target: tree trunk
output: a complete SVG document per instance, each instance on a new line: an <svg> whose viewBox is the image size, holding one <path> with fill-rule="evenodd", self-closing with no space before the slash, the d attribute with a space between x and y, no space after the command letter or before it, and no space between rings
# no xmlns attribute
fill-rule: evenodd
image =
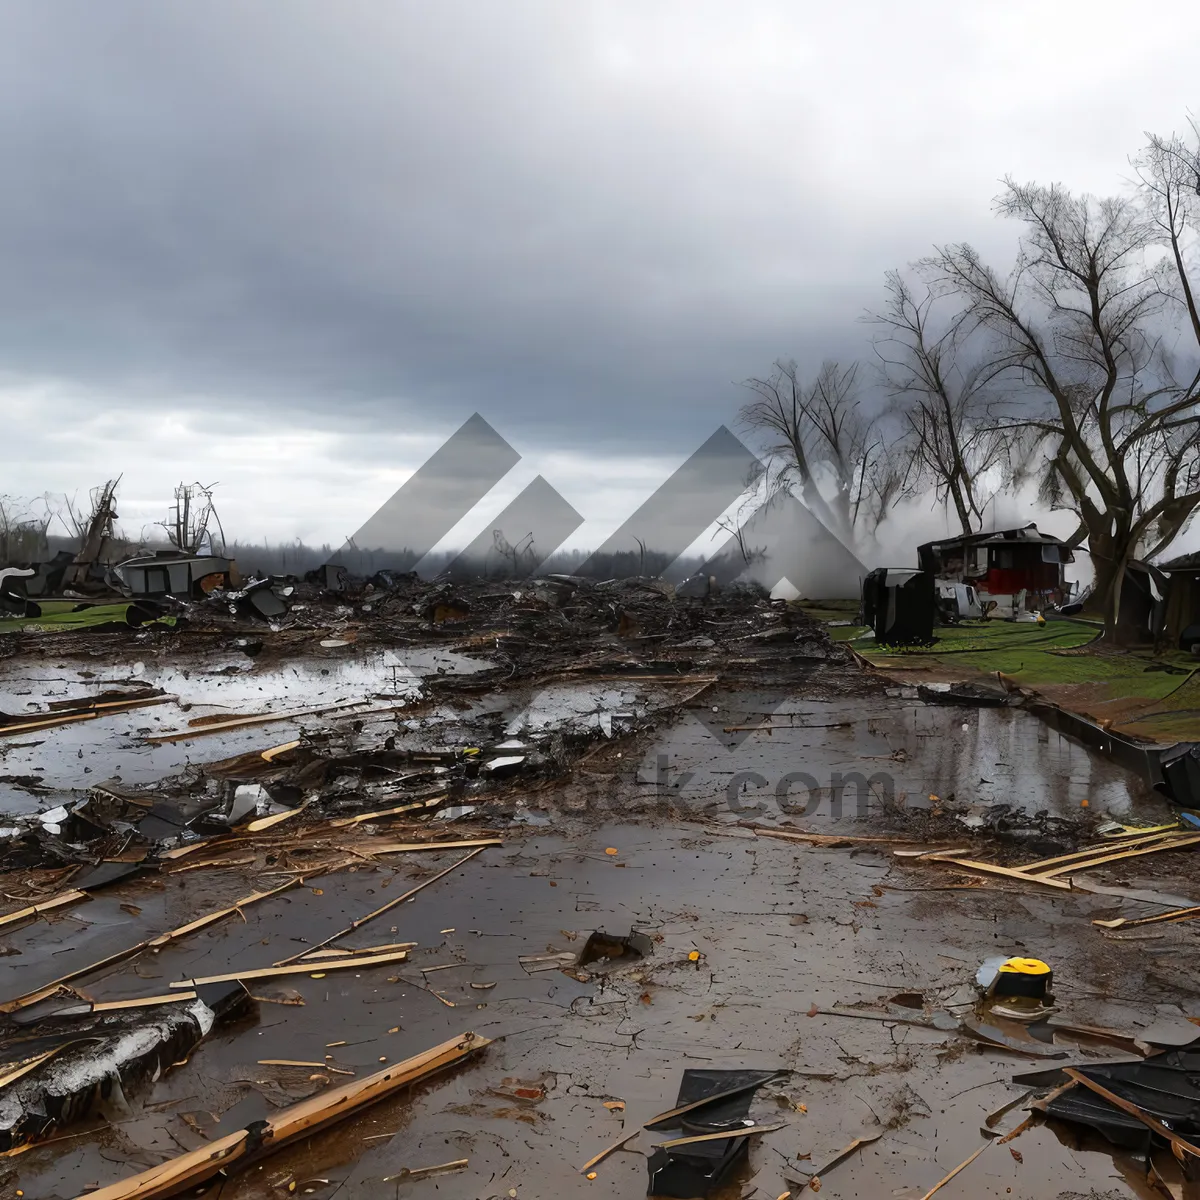
<svg viewBox="0 0 1200 1200"><path fill-rule="evenodd" d="M963 536L968 536L975 532L969 509L960 482L956 479L950 482L950 492L962 530Z"/></svg>
<svg viewBox="0 0 1200 1200"><path fill-rule="evenodd" d="M1122 627L1120 620L1122 596L1127 564L1133 556L1133 548L1125 538L1107 534L1090 536L1088 543L1095 573L1095 597L1104 621L1104 640L1118 645L1130 640L1131 631Z"/></svg>

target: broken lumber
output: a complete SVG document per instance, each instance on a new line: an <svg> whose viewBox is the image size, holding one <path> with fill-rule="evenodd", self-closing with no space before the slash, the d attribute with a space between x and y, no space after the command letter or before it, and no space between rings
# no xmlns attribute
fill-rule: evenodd
<svg viewBox="0 0 1200 1200"><path fill-rule="evenodd" d="M760 826L750 826L756 835L819 845L835 846L840 844L919 845L928 844L918 839L896 836L859 836L822 834L772 829Z"/></svg>
<svg viewBox="0 0 1200 1200"><path fill-rule="evenodd" d="M363 851L369 855L419 852L446 849L464 849L476 847L483 848L503 845L502 839L497 838L489 838L444 842L398 843L385 843L378 845L369 842Z"/></svg>
<svg viewBox="0 0 1200 1200"><path fill-rule="evenodd" d="M169 986L174 989L190 989L209 984L262 979L295 974L309 974L407 961L407 949L364 957L356 956L311 962L234 971L172 982Z"/></svg>
<svg viewBox="0 0 1200 1200"><path fill-rule="evenodd" d="M1075 852L1022 865L1021 869L1033 873L1040 873L1044 870L1059 865L1097 857L1114 852L1168 839L1179 834L1177 828L1174 834L1167 832L1160 832L1118 840L1114 839L1105 844L1090 846Z"/></svg>
<svg viewBox="0 0 1200 1200"><path fill-rule="evenodd" d="M101 1012L120 1011L129 1009L156 1006L171 1003L176 1003L198 998L194 991L183 991L165 995L159 995L118 1000L92 1002L90 1006L93 1013Z"/></svg>
<svg viewBox="0 0 1200 1200"><path fill-rule="evenodd" d="M1077 864L1060 866L1045 872L1039 872L1038 877L1045 880L1073 870L1089 869L1107 863L1158 852L1182 848L1200 843L1200 833L1165 840L1151 845L1109 853Z"/></svg>
<svg viewBox="0 0 1200 1200"><path fill-rule="evenodd" d="M107 967L121 963L147 949L158 949L188 934L202 929L239 911L242 907L281 893L301 882L300 876L272 890L254 893L225 908L209 914L151 939L144 940L99 961L67 973L36 990L0 1004L0 1013L10 1013L26 1007L55 994L64 984Z"/></svg>
<svg viewBox="0 0 1200 1200"><path fill-rule="evenodd" d="M297 807L264 817L255 819L240 828L238 832L255 833L271 828L298 815L308 807L309 802L305 801Z"/></svg>
<svg viewBox="0 0 1200 1200"><path fill-rule="evenodd" d="M491 1040L467 1033L365 1078L329 1089L246 1128L131 1177L87 1194L87 1200L166 1200L219 1174L227 1176L231 1167L247 1165L298 1138L309 1135L439 1071L460 1062L489 1045Z"/></svg>
<svg viewBox="0 0 1200 1200"><path fill-rule="evenodd" d="M55 895L48 900L35 904L6 915L0 918L0 928L5 928L23 921L79 901L89 899L88 893L77 889Z"/></svg>
<svg viewBox="0 0 1200 1200"><path fill-rule="evenodd" d="M1136 919L1120 918L1108 920L1093 920L1094 925L1110 929L1116 929L1124 927L1134 927L1158 923L1179 921L1191 919L1200 915L1200 905L1184 908L1176 909L1155 915Z"/></svg>
<svg viewBox="0 0 1200 1200"><path fill-rule="evenodd" d="M0 1077L0 1089L15 1082L68 1047L76 1043L72 1041L66 1041L60 1045L24 1061Z"/></svg>
<svg viewBox="0 0 1200 1200"><path fill-rule="evenodd" d="M627 1132L620 1138L606 1147L590 1159L579 1168L580 1174L585 1174L599 1164L616 1151L638 1136L642 1131L635 1127L632 1131Z"/></svg>
<svg viewBox="0 0 1200 1200"><path fill-rule="evenodd" d="M813 1173L806 1182L806 1186L815 1191L820 1191L821 1177L837 1166L861 1148L876 1141L881 1137L883 1133L877 1133L856 1138L827 1161L819 1171Z"/></svg>
<svg viewBox="0 0 1200 1200"><path fill-rule="evenodd" d="M24 723L17 725L0 725L0 736L9 736L29 732L34 732L81 721L92 720L96 719L100 714L93 712L73 715Z"/></svg>
<svg viewBox="0 0 1200 1200"><path fill-rule="evenodd" d="M364 924L410 899L422 890L446 876L487 848L486 844L473 849L466 855L437 874L377 909L354 921L350 925L311 947L282 961L286 963L294 962L315 950L323 949L331 943L353 932Z"/></svg>
<svg viewBox="0 0 1200 1200"><path fill-rule="evenodd" d="M956 865L971 870L994 874L1021 881L1070 891L1070 882L1044 876L1027 873L1021 869L1005 867L1001 865L963 858L938 856L934 861Z"/></svg>
<svg viewBox="0 0 1200 1200"><path fill-rule="evenodd" d="M111 715L138 708L176 701L176 696L163 696L107 702L89 705L85 708L38 714L27 714L28 718L17 724L0 725L0 736L38 731L81 721L95 719L102 716Z"/></svg>
<svg viewBox="0 0 1200 1200"><path fill-rule="evenodd" d="M947 1174L921 1197L921 1200L929 1200L943 1187L974 1162L993 1142L987 1140L966 1159Z"/></svg>
<svg viewBox="0 0 1200 1200"><path fill-rule="evenodd" d="M1200 1159L1200 1149L1145 1112L1135 1104L1119 1096L1074 1068L1066 1067L1062 1072L1076 1083L1086 1088L1144 1124L1152 1131L1169 1142L1180 1158L1184 1153Z"/></svg>
<svg viewBox="0 0 1200 1200"><path fill-rule="evenodd" d="M337 704L290 711L274 714L259 714L191 727L186 730L173 733L149 736L145 739L148 744L158 745L190 740L214 733L257 725L292 720L307 716L318 715L347 709L360 708L367 701L350 701Z"/></svg>
<svg viewBox="0 0 1200 1200"><path fill-rule="evenodd" d="M656 1144L657 1149L668 1149L682 1146L721 1140L731 1140L780 1130L787 1127L785 1122L772 1125L747 1127L742 1129L730 1130L723 1130L712 1133L683 1137Z"/></svg>
<svg viewBox="0 0 1200 1200"><path fill-rule="evenodd" d="M351 827L358 824L388 817L419 809L430 807L447 799L448 793L443 794L389 809L362 814L352 817L334 819L327 823L333 828Z"/></svg>
<svg viewBox="0 0 1200 1200"><path fill-rule="evenodd" d="M284 753L297 748L303 743L299 740L293 740L261 752L261 758L267 762L271 762L276 757Z"/></svg>

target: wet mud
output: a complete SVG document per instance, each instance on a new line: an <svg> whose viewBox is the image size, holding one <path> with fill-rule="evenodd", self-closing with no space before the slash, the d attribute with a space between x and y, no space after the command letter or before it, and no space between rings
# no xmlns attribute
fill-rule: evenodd
<svg viewBox="0 0 1200 1200"><path fill-rule="evenodd" d="M1135 1032L1167 1018L1200 1016L1191 926L1167 926L1147 937L1104 935L1091 921L1146 911L1113 895L1038 891L898 858L888 845L809 846L757 836L750 825L862 836L874 831L967 841L996 834L1073 848L1100 819L1162 820L1166 809L1141 780L1015 709L958 707L909 701L847 667L776 687L723 682L675 708L671 690L651 680L519 681L392 725L398 738L426 745L476 721L513 738L571 727L593 746L560 775L510 783L507 802L457 820L368 827L364 837L501 840L337 944L350 950L413 941L406 961L341 971L318 959L305 972L247 983L253 1010L212 1031L183 1061L89 1120L0 1161L0 1195L71 1198L218 1139L324 1088L362 1077L468 1030L495 1040L478 1058L280 1151L208 1189L223 1200L293 1196L473 1199L645 1196L650 1149L671 1134L642 1132L583 1175L583 1163L673 1104L687 1067L787 1071L755 1096L751 1118L783 1129L753 1138L748 1167L719 1200L808 1195L810 1175L856 1138L872 1139L821 1177L822 1196L917 1199L983 1144L985 1117L1028 1091L1011 1080L1040 1061L961 1035L956 1024L975 1005L974 972L990 954L1026 955L1052 963L1056 1003L1074 1022ZM139 671L191 708L155 707L4 745L0 774L42 776L45 795L8 785L0 810L24 813L87 789L80 772L145 785L194 764L265 749L299 735L304 719L176 744L146 747L141 734L198 715L382 696L416 698L423 674L470 672L474 659L404 653L257 665L251 660ZM164 994L185 980L258 969L300 954L463 857L450 850L376 858L363 854L182 939L74 981L77 993L98 1002ZM0 998L20 996L297 874L262 850L219 869L150 873L0 935ZM1007 1146L993 1144L937 1195L942 1198L1157 1197L1138 1161L1064 1127L1036 1124ZM0 679L0 709L126 678L136 668L9 663ZM1185 854L1107 867L1097 880L1187 894L1194 891ZM577 961L594 932L636 936L637 952ZM1063 1041L1049 1065L1112 1057L1112 1045ZM24 1011L26 1021L67 1002L60 996ZM1017 1107L996 1128L1004 1134L1026 1114Z"/></svg>

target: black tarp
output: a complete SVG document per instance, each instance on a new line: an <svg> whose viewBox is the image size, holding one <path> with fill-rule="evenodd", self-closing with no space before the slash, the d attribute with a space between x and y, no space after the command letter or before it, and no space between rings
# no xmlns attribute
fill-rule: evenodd
<svg viewBox="0 0 1200 1200"><path fill-rule="evenodd" d="M1097 1065L1079 1069L1079 1073L1095 1081L1119 1097L1132 1103L1149 1116L1165 1123L1171 1131L1200 1148L1200 1050L1178 1049L1154 1056L1144 1061ZM1046 1115L1092 1128L1115 1145L1147 1154L1153 1145L1167 1145L1167 1140L1156 1135L1143 1123L1079 1084L1047 1102Z"/></svg>
<svg viewBox="0 0 1200 1200"><path fill-rule="evenodd" d="M708 1196L724 1184L749 1154L749 1138L718 1139L670 1149L656 1148L648 1161L650 1195L685 1199ZM735 1094L679 1117L680 1137L744 1129L755 1090L779 1075L778 1071L688 1069L684 1071L675 1107L736 1090Z"/></svg>
<svg viewBox="0 0 1200 1200"><path fill-rule="evenodd" d="M881 645L929 645L934 641L933 632L937 608L933 574L921 571L879 568L869 574L864 581L862 599L863 621L874 630L877 643Z"/></svg>

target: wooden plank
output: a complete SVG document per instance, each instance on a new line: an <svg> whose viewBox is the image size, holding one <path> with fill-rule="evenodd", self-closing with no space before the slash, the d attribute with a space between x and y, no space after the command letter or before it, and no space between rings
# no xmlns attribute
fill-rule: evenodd
<svg viewBox="0 0 1200 1200"><path fill-rule="evenodd" d="M101 1001L90 1004L92 1013L100 1012L119 1011L130 1009L182 1002L197 999L197 994L193 991L182 991L172 993L168 995L158 995L146 997L138 997L112 1001Z"/></svg>
<svg viewBox="0 0 1200 1200"><path fill-rule="evenodd" d="M736 1130L722 1131L701 1135L697 1135L674 1139L656 1144L656 1148L665 1149L694 1144L721 1140L738 1139L750 1136L777 1131L787 1127L786 1122L772 1125L748 1127Z"/></svg>
<svg viewBox="0 0 1200 1200"><path fill-rule="evenodd" d="M969 1166L993 1143L989 1140L985 1142L965 1160L953 1169L921 1197L921 1200L929 1200L943 1187Z"/></svg>
<svg viewBox="0 0 1200 1200"><path fill-rule="evenodd" d="M100 714L92 712L78 714L17 725L0 725L0 736L10 736L28 732L35 732L77 722L97 719Z"/></svg>
<svg viewBox="0 0 1200 1200"><path fill-rule="evenodd" d="M822 1177L864 1146L873 1143L881 1137L883 1133L875 1133L856 1138L823 1164L819 1171L810 1176L805 1185L813 1191L819 1191L822 1183Z"/></svg>
<svg viewBox="0 0 1200 1200"><path fill-rule="evenodd" d="M433 851L443 849L462 849L476 847L483 848L504 845L500 838L489 838L446 842L400 843L385 843L379 846L369 842L362 851L370 855Z"/></svg>
<svg viewBox="0 0 1200 1200"><path fill-rule="evenodd" d="M208 984L263 979L281 976L360 968L406 961L409 955L406 950L362 957L356 956L279 966L270 966L188 979L172 982L169 986L174 989L191 989Z"/></svg>
<svg viewBox="0 0 1200 1200"><path fill-rule="evenodd" d="M340 958L357 955L361 956L373 954L380 954L396 950L410 950L417 946L417 942L401 942L370 947L363 947L356 950L331 947L312 951L302 955L299 961L318 963L331 958ZM290 958L273 964L275 966L283 966L294 961ZM321 969L314 966L314 970Z"/></svg>
<svg viewBox="0 0 1200 1200"><path fill-rule="evenodd" d="M411 1084L458 1063L489 1045L490 1041L469 1032L368 1077L327 1090L269 1117L252 1130L242 1129L129 1178L88 1193L87 1200L167 1200L237 1166L245 1165L300 1137L310 1134L349 1116Z"/></svg>
<svg viewBox="0 0 1200 1200"><path fill-rule="evenodd" d="M973 860L954 857L938 857L936 861L952 864L969 869L997 875L1033 884L1038 884L1063 890L1070 890L1069 882L1040 875L1030 875L1018 869Z"/></svg>
<svg viewBox="0 0 1200 1200"><path fill-rule="evenodd" d="M580 1167L578 1172L585 1174L603 1161L613 1153L624 1146L640 1134L642 1130L635 1127L632 1131L626 1132L621 1138L607 1146Z"/></svg>
<svg viewBox="0 0 1200 1200"><path fill-rule="evenodd" d="M1094 925L1110 929L1116 929L1124 927L1134 927L1165 922L1173 922L1191 919L1200 915L1200 906L1194 906L1174 910L1147 917L1132 919L1120 918L1109 920L1093 920Z"/></svg>
<svg viewBox="0 0 1200 1200"><path fill-rule="evenodd" d="M49 899L16 911L0 918L0 928L6 928L27 919L33 918L44 913L90 898L87 892L79 890L71 890L57 895Z"/></svg>
<svg viewBox="0 0 1200 1200"><path fill-rule="evenodd" d="M195 932L239 911L242 907L281 893L301 882L299 877L269 891L251 894L228 907L206 915L175 929L135 944L106 958L70 972L34 991L0 1004L0 1013L10 1013L29 1006L56 993L64 984L107 967L118 964L150 948L160 948L190 933Z"/></svg>
<svg viewBox="0 0 1200 1200"><path fill-rule="evenodd" d="M322 949L352 932L364 924L410 899L422 890L446 876L488 847L479 846L437 874L377 909L354 921L350 925L316 944L282 961L285 963L294 962L315 950Z"/></svg>
<svg viewBox="0 0 1200 1200"><path fill-rule="evenodd" d="M1144 847L1120 851L1072 865L1066 865L1054 868L1047 872L1040 872L1036 877L1045 880L1070 871L1088 869L1111 862L1124 860L1143 855L1182 848L1200 843L1200 834L1195 834Z"/></svg>
<svg viewBox="0 0 1200 1200"><path fill-rule="evenodd" d="M166 860L172 860L189 855L197 850L207 847L214 847L232 841L232 834L221 834L175 848L162 854L161 857Z"/></svg>
<svg viewBox="0 0 1200 1200"><path fill-rule="evenodd" d="M271 762L275 757L299 747L303 743L299 740L293 740L271 748L261 753L262 759L267 762Z"/></svg>
<svg viewBox="0 0 1200 1200"><path fill-rule="evenodd" d="M273 827L298 815L308 807L310 801L305 801L301 805L283 812L253 820L241 827L240 831L248 833L256 833Z"/></svg>
<svg viewBox="0 0 1200 1200"><path fill-rule="evenodd" d="M1040 872L1044 869L1125 849L1167 839L1178 834L1177 827L1173 833L1159 832L1126 840L1115 840L1104 844L1090 846L1076 852L1021 865L1021 869L1028 872Z"/></svg>
<svg viewBox="0 0 1200 1200"><path fill-rule="evenodd" d="M352 817L331 820L328 825L333 828L347 827L412 811L427 808L442 802L449 797L447 793L438 796L388 809L362 814Z"/></svg>
<svg viewBox="0 0 1200 1200"><path fill-rule="evenodd" d="M19 1080L75 1042L66 1042L32 1058L20 1064L0 1077L0 1088L5 1087Z"/></svg>
<svg viewBox="0 0 1200 1200"><path fill-rule="evenodd" d="M361 708L368 701L357 701L290 711L274 714L260 714L194 727L174 733L150 736L144 740L149 744L157 745L185 741L228 730L297 719L303 717L351 709Z"/></svg>
<svg viewBox="0 0 1200 1200"><path fill-rule="evenodd" d="M751 826L756 835L819 845L835 846L839 844L915 845L929 844L918 839L896 836L862 836L822 834L770 829L759 826Z"/></svg>

